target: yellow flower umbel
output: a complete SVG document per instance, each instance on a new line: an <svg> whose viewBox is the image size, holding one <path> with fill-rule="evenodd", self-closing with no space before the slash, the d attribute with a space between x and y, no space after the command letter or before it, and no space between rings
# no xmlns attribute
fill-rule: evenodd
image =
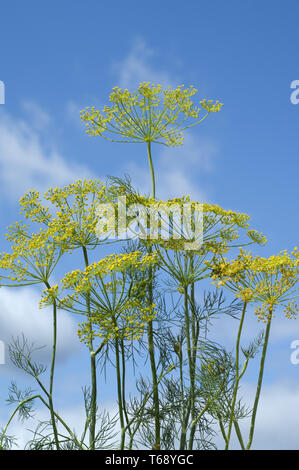
<svg viewBox="0 0 299 470"><path fill-rule="evenodd" d="M26 218L43 225L54 234L56 243L61 245L64 250L90 246L91 248L97 246L100 242L95 232L95 228L98 221L97 210L98 204L107 202L106 189L105 185L100 180L77 180L77 181L62 188L51 188L45 193L43 205L38 191L28 191L20 201L21 209Z"/></svg>
<svg viewBox="0 0 299 470"><path fill-rule="evenodd" d="M184 196L163 201L152 197L146 197L134 192L133 188L127 186L125 181L120 180L115 184L111 184L107 190L110 199L111 211L116 222L120 219L117 198L125 196L126 206L131 210L126 213L126 228L128 232L131 222L138 220L142 226L139 230L140 239L149 246L156 244L161 248L179 251L185 251L186 242L197 243L195 227L196 216L195 212L199 210L202 214L202 246L197 249L187 249L201 255L211 252L219 255L227 252L231 247L242 246L254 243L265 244L267 240L264 235L255 230L249 229L249 221L250 217L246 214L223 209L219 206L190 200L190 196ZM239 231L245 232L246 239L236 245L236 240L241 237ZM134 238L138 238L138 232L134 230L135 224L131 231ZM191 215L186 223L187 208ZM103 225L107 221L103 215ZM121 233L118 234L121 239Z"/></svg>
<svg viewBox="0 0 299 470"><path fill-rule="evenodd" d="M182 131L191 127L202 121L212 112L218 112L223 104L204 99L199 102L200 106L195 106L190 98L198 92L192 86L186 89L182 85L173 90L170 88L163 90L161 85L155 85L148 82L142 82L135 93L115 87L110 95L111 106L105 106L101 112L93 107L81 111L81 117L87 126L87 133L91 136L99 135L112 141L125 142L154 142L174 146L182 143L183 139ZM190 118L197 121L188 125L186 121ZM121 136L121 140L117 140L117 136Z"/></svg>
<svg viewBox="0 0 299 470"><path fill-rule="evenodd" d="M0 278L5 282L1 281L1 285L18 286L30 285L40 283L47 283L53 271L63 252L61 246L57 241L57 235L56 230L52 227L42 228L36 233L29 232L29 226L16 223L10 227L6 237L12 244L10 253L4 252L0 253Z"/></svg>
<svg viewBox="0 0 299 470"><path fill-rule="evenodd" d="M157 266L158 260L156 253L143 255L139 250L131 253L118 255L114 254L87 266L85 270L78 270L68 273L62 280L62 291L67 289L72 292L58 301L59 307L69 311L86 315L85 305L87 298L90 310L87 321L79 324L78 334L81 340L87 343L95 337L103 338L106 342L110 339L116 337L128 340L141 338L147 322L155 318L156 313L154 304L148 305L146 301L146 292L145 288L147 280L146 275L150 267ZM40 305L49 305L57 297L58 289L55 285L54 288L44 291L44 295ZM142 279L134 280L133 272L144 273Z"/></svg>
<svg viewBox="0 0 299 470"><path fill-rule="evenodd" d="M299 259L297 247L289 255L285 250L277 255L266 258L258 256L252 256L250 252L240 249L240 255L235 259L230 261L222 257L214 257L208 265L211 270L211 277L218 288L224 286L231 290L235 295L243 301L242 315L240 319L236 344L235 375L235 381L233 389L233 397L230 406L229 421L225 441L225 449L229 448L232 426L237 423L236 414L237 398L240 382L247 368L248 361L253 358L261 345L262 348L257 386L251 416L251 420L248 441L246 445L238 426L236 428L238 436L242 449L251 449L254 432L257 410L261 391L266 355L269 341L271 324L275 309L283 306L286 318L294 318L299 310L295 300L298 290L295 286L298 280L299 266ZM249 303L260 304L255 308L255 313L266 325L265 331L247 349L241 348L241 336L245 321L246 309ZM245 357L244 365L240 367L240 355L241 349Z"/></svg>
<svg viewBox="0 0 299 470"><path fill-rule="evenodd" d="M100 180L77 180L76 182L61 188L50 188L42 198L38 191L30 190L20 199L21 212L30 223L24 224L17 222L9 227L5 238L12 244L10 253L0 252L0 279L4 280L1 285L28 285L48 281L52 272L63 253L81 247L85 249L88 247L93 248L106 241L105 232L100 240L95 228L98 222L98 204L108 202L106 188Z"/></svg>
<svg viewBox="0 0 299 470"><path fill-rule="evenodd" d="M144 218L143 228L147 235L139 240L148 247L155 247L161 262L161 268L172 275L180 284L180 286L188 285L208 276L204 260L210 255L227 253L233 247L257 243L263 245L267 238L255 230L249 230L249 215L224 209L218 206L190 201L189 195L164 201L135 194L126 193L128 205L135 204L143 207ZM191 217L188 223L191 227L191 231L195 234L194 238L190 240L186 238L186 233L175 215L171 212L172 208L177 207L181 222L183 218L183 206L197 207L201 205L202 215L202 245L195 249L186 249L186 242L197 243L196 234L193 230ZM151 234L153 214L157 215L159 210L164 211L158 221L155 236ZM112 193L125 194L125 188L112 187ZM167 230L169 237L163 239L161 228L163 224L164 234ZM243 235L239 244L235 241ZM115 205L115 214L117 214L117 205ZM129 217L127 223L132 222ZM184 266L181 265L184 258Z"/></svg>
<svg viewBox="0 0 299 470"><path fill-rule="evenodd" d="M277 255L265 258L259 256L253 257L250 252L241 249L239 255L235 260L229 261L224 258L213 259L209 266L211 269L211 276L218 287L223 286L227 287L246 303L251 302L263 304L255 309L258 318L264 321L269 313L274 311L276 307L283 306L286 317L291 318L295 317L298 311L298 307L294 300L298 296L296 293L298 289L295 286L298 280L299 266L299 260L297 248L289 255L285 250Z"/></svg>

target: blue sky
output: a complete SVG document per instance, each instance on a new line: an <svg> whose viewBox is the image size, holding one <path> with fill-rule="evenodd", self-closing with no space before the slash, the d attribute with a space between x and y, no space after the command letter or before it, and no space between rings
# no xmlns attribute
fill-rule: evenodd
<svg viewBox="0 0 299 470"><path fill-rule="evenodd" d="M105 178L106 174L121 175L130 173L137 187L144 189L149 188L145 149L138 146L110 143L98 138L88 138L78 112L86 106L101 106L107 103L112 86L135 88L141 80L174 86L182 84L198 87L200 97L217 99L224 103L222 111L187 133L184 147L173 149L154 147L154 161L157 171L158 196L163 197L185 194L234 210L250 214L253 228L263 232L269 240L265 247L256 251L268 256L283 249L292 249L298 242L298 204L299 106L291 103L291 82L299 78L297 55L299 2L219 1L153 1L148 5L135 1L106 3L93 0L81 1L21 2L14 0L1 5L0 54L0 78L5 84L5 104L0 106L0 232L18 217L17 199L29 188L45 189L53 184L63 184L83 176ZM265 385L264 411L259 414L260 426L256 440L260 447L298 448L297 430L299 422L299 367L290 363L290 343L299 337L298 321L278 319L273 332ZM47 339L48 325L43 312L33 310L38 294L3 290L0 296L3 312L0 333L5 341L16 328L24 327L30 336ZM68 370L67 376L61 375L57 388L61 406L66 406L68 390L88 380L88 375L82 372L79 379L76 365L82 348L73 345L74 325L68 315L61 315L65 335L60 344L60 364ZM1 401L5 399L8 379L13 373L9 366L0 365ZM225 324L214 336L230 342L230 324ZM74 394L71 413L78 419L78 397ZM245 392L250 395L254 374L253 370ZM4 421L7 411L1 404L0 421ZM109 397L109 389L106 385L104 396ZM275 423L274 409L279 410ZM256 328L252 321L250 333ZM2 240L0 250L6 246Z"/></svg>

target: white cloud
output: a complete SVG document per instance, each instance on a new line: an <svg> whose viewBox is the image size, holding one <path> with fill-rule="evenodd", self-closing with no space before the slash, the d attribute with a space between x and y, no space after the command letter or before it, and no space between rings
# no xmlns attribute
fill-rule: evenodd
<svg viewBox="0 0 299 470"><path fill-rule="evenodd" d="M68 119L69 119L75 124L82 129L82 123L80 117L80 111L84 109L84 105L79 105L76 101L72 100L69 100L66 104L66 115Z"/></svg>
<svg viewBox="0 0 299 470"><path fill-rule="evenodd" d="M114 63L112 67L117 77L117 85L123 88L134 89L143 81L150 81L156 84L160 84L164 87L177 85L177 79L171 74L162 70L158 70L150 64L151 59L153 59L155 55L154 50L150 48L142 38L140 37L135 39L133 46L127 56L123 60L118 63Z"/></svg>
<svg viewBox="0 0 299 470"><path fill-rule="evenodd" d="M263 385L256 420L256 424L253 441L252 449L271 450L298 450L299 446L298 434L299 418L299 385L275 383L270 385ZM60 409L59 413L71 429L76 430L79 437L83 428L84 420L84 409L80 406L71 406ZM18 444L20 449L24 448L25 443L32 437L32 433L27 429L34 429L34 424L33 420L20 424L16 417L8 429L8 434L18 436ZM245 402L249 405L252 405L255 393L255 388L251 385L247 384L242 386L241 392ZM247 443L250 421L245 419L240 425L243 437L245 443ZM106 402L102 404L101 409L107 409L111 417L117 412L115 404ZM47 410L38 408L36 418L43 420L49 420L49 414ZM240 446L234 433L232 433L230 449L240 449ZM215 441L219 450L225 448L220 434ZM0 426L3 426L7 417L2 414ZM117 426L116 431L120 428Z"/></svg>
<svg viewBox="0 0 299 470"><path fill-rule="evenodd" d="M284 450L299 449L298 429L299 425L299 388L298 384L277 383L269 385L263 385L259 405L256 418L256 424L253 442L252 449L267 450ZM252 406L255 394L255 388L251 385L247 384L242 386L241 391L243 397L246 403ZM248 436L250 421L245 419L240 425L244 437ZM236 436L233 436L231 449L236 449L240 448ZM247 438L243 440L247 443Z"/></svg>
<svg viewBox="0 0 299 470"><path fill-rule="evenodd" d="M44 191L51 186L63 185L71 182L79 178L90 177L90 172L85 166L76 164L69 164L56 150L45 150L38 133L24 121L10 117L7 113L0 116L0 186L3 193L7 196L14 199L24 194L28 189L33 188L40 191ZM37 108L36 113L43 112Z"/></svg>
<svg viewBox="0 0 299 470"><path fill-rule="evenodd" d="M23 423L18 421L17 417L14 418L7 431L7 435L15 436L17 440L16 444L13 448L20 450L25 448L26 443L33 438L32 430L36 429L37 421L39 420L44 422L49 420L49 411L45 408L41 408L39 402L36 402L37 407L34 418L28 420ZM67 406L60 410L56 409L61 417L71 430L75 430L79 439L81 437L84 429L85 421L85 411L84 406ZM106 410L109 414L110 419L114 417L118 411L117 405L110 402L101 403L101 410ZM117 434L110 442L109 444L116 443L115 449L120 441L120 426L117 422L113 433ZM6 416L2 415L0 422L0 428L4 426L10 414ZM65 428L60 424L58 424L58 429L62 434L67 435ZM88 446L88 440L89 436L87 432L85 442ZM97 429L99 429L100 422L99 421Z"/></svg>
<svg viewBox="0 0 299 470"><path fill-rule="evenodd" d="M51 121L50 115L45 111L36 103L32 101L26 100L27 101L23 101L22 106L23 110L27 113L28 119L36 129L43 129L49 125Z"/></svg>
<svg viewBox="0 0 299 470"><path fill-rule="evenodd" d="M29 344L34 343L35 347L46 346L37 353L39 360L45 360L50 358L51 347L52 343L52 313L50 308L39 309L38 304L40 300L40 295L37 290L31 287L9 288L4 286L0 290L0 339L6 344L6 366L0 367L10 367L7 355L7 346L13 337L24 335L28 341ZM79 348L79 343L76 332L76 324L69 313L59 310L57 317L57 361L63 360Z"/></svg>
<svg viewBox="0 0 299 470"><path fill-rule="evenodd" d="M284 313L278 309L276 315L273 319L271 327L269 343L270 344L276 345L280 343L285 344L286 340L290 342L295 339L299 339L298 326L298 320L285 318ZM211 336L213 340L225 345L227 347L234 347L239 326L239 321L228 316L221 316L214 323L215 327L211 327ZM264 323L258 321L252 306L247 312L241 338L244 346L245 347L258 335L261 330L265 329Z"/></svg>
<svg viewBox="0 0 299 470"><path fill-rule="evenodd" d="M17 415L14 419L7 430L7 436L13 436L17 439L13 449L23 450L28 442L33 438L33 432L36 428L38 421L43 422L50 421L49 411L45 408L40 408L41 402L36 400L37 409L34 413L34 417L27 420L23 423L18 420ZM66 408L61 412L57 412L67 424L71 430L75 429L80 437L80 432L83 428L84 422L84 408L77 406L79 407ZM0 427L4 426L8 417L8 415L1 419ZM66 433L65 428L61 428L64 434ZM45 436L46 432L43 433Z"/></svg>

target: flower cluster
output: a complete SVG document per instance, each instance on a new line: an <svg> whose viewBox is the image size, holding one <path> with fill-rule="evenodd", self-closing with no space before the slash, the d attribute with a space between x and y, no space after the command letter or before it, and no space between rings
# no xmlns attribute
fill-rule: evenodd
<svg viewBox="0 0 299 470"><path fill-rule="evenodd" d="M21 225L17 223L9 228L8 234L6 234L8 241L12 242L10 254L5 252L0 253L0 267L5 273L1 274L1 279L7 279L10 284L15 282L19 284L32 284L47 281L50 275L62 254L61 246L57 241L58 236L56 231L52 226L45 229L41 229L36 233L30 233L27 225ZM63 236L68 237L67 230Z"/></svg>
<svg viewBox="0 0 299 470"><path fill-rule="evenodd" d="M0 254L0 278L8 280L10 284L1 285L11 285L15 282L19 285L31 284L48 281L49 277L63 253L69 252L78 247L89 247L93 248L106 241L107 235L103 229L100 235L97 230L99 221L98 208L100 204L105 204L114 198L115 194L108 194L105 185L99 180L79 180L62 188L50 188L42 197L38 191L30 190L20 199L21 212L29 222L28 224L16 223L9 227L6 237L11 244L10 253L4 252Z"/></svg>
<svg viewBox="0 0 299 470"><path fill-rule="evenodd" d="M20 201L21 211L32 224L26 224L16 223L9 227L6 237L11 244L11 253L4 252L0 254L0 269L6 272L0 278L7 279L10 283L16 282L20 285L37 283L47 281L62 254L79 246L95 246L100 243L95 231L95 227L98 221L97 210L98 203L107 201L104 184L99 181L79 180L63 188L52 188L44 195L43 202L38 191L29 190ZM39 227L38 231L34 231L35 222ZM47 200L50 204L46 205Z"/></svg>
<svg viewBox="0 0 299 470"><path fill-rule="evenodd" d="M267 241L265 236L255 230L248 230L250 217L246 214L223 209L219 206L190 200L190 196L169 199L165 201L143 196L136 193L130 193L125 186L118 185L108 188L111 193L109 207L99 213L99 227L102 237L107 232L112 231L116 232L119 223L122 218L119 205L120 196L125 198L126 224L122 229L130 229L136 237L146 240L147 245L157 244L166 249L184 251L186 241L196 242L196 223L202 237L202 245L199 251L201 255L210 252L221 254L226 253L232 245L231 243L239 237L238 229L246 230L247 243L254 243L263 244ZM133 229L138 218L139 231L138 233Z"/></svg>
<svg viewBox="0 0 299 470"><path fill-rule="evenodd" d="M288 318L295 317L298 311L297 305L293 299L297 296L295 286L298 280L299 266L299 258L297 248L289 254L285 250L277 255L266 258L258 256L252 256L250 252L240 249L240 255L235 259L229 262L226 258L214 257L212 261L207 263L211 270L211 277L214 281L217 287L224 286L234 292L236 296L240 298L245 302L250 302L261 303L262 305L256 308L255 312L259 319L263 320L269 312L273 312L278 305L284 306L284 312Z"/></svg>
<svg viewBox="0 0 299 470"><path fill-rule="evenodd" d="M182 144L183 139L182 131L202 121L210 112L218 112L223 105L217 101L202 99L199 107L195 106L190 98L198 92L193 86L185 89L183 84L175 89L169 88L163 91L161 85L155 85L148 82L142 82L136 92L132 92L115 87L110 95L111 106L105 106L101 112L93 107L81 111L81 119L87 124L87 133L91 136L102 136L114 142L117 136L121 136L122 140L116 140L122 142L156 142L171 146ZM197 119L195 123L188 125L184 123L189 118ZM111 137L105 136L106 132L110 132ZM201 110L206 113L201 116Z"/></svg>
<svg viewBox="0 0 299 470"><path fill-rule="evenodd" d="M196 211L200 211L202 215L202 224L201 229L202 241L202 245L200 249L196 250L198 254L203 255L209 252L217 254L223 254L227 252L231 246L231 242L239 238L238 229L244 229L248 238L247 242L252 243L257 243L263 245L267 240L265 236L255 230L248 230L250 217L246 214L224 209L217 205L213 205L205 203L200 203L190 200L190 196L184 196L163 201L134 194L128 196L127 202L142 205L146 219L145 225L152 224L155 216L160 212L162 216L156 228L160 229L162 223L164 229L170 234L169 239L164 239L158 234L157 238L153 237L148 240L148 244L158 244L161 248L184 251L188 233L194 234L196 219ZM190 215L189 221L186 223L184 210L187 206ZM191 242L196 240L191 238Z"/></svg>
<svg viewBox="0 0 299 470"><path fill-rule="evenodd" d="M58 285L44 291L40 306L46 306L56 301L59 307L70 311L87 315L87 321L80 323L78 333L80 340L88 342L96 337L104 338L106 342L112 338L119 337L123 339L140 339L147 323L155 318L156 313L154 304L150 305L147 299L145 286L149 269L158 266L158 258L156 252L145 254L139 251L129 253L110 255L101 260L91 264L82 271L76 270L66 274L61 281L62 287L61 292L70 291L67 295L57 300L58 294ZM139 279L134 279L134 275L137 271ZM86 311L86 300L89 306L89 311Z"/></svg>
<svg viewBox="0 0 299 470"><path fill-rule="evenodd" d="M39 306L40 308L48 306L53 304L57 298L58 296L59 288L58 284L55 285L49 288L43 290L42 293L44 296L41 300L39 304Z"/></svg>
<svg viewBox="0 0 299 470"><path fill-rule="evenodd" d="M86 267L84 271L79 270L75 270L65 275L65 277L61 281L65 289L70 288L74 289L78 293L84 293L91 290L93 286L98 285L98 278L102 279L109 274L116 272L123 273L131 269L142 271L150 267L158 264L158 257L156 252L144 255L141 251L137 251L129 253L109 255L99 261L93 263Z"/></svg>
<svg viewBox="0 0 299 470"><path fill-rule="evenodd" d="M77 180L76 182L61 188L51 188L44 194L44 200L50 202L50 207L42 205L39 193L35 191L28 191L20 201L21 210L25 215L25 217L33 222L38 222L47 226L51 231L56 233L56 242L62 244L65 250L82 246L93 246L98 245L99 241L95 233L95 228L98 220L97 215L97 209L98 203L107 203L106 187L100 180Z"/></svg>
<svg viewBox="0 0 299 470"><path fill-rule="evenodd" d="M143 335L147 322L151 321L156 317L155 304L144 307L144 303L134 299L127 299L118 310L114 314L108 315L106 311L94 310L91 314L89 321L80 323L78 330L78 336L82 342L88 342L96 337L103 338L107 341L111 339L120 338L124 340L139 340Z"/></svg>

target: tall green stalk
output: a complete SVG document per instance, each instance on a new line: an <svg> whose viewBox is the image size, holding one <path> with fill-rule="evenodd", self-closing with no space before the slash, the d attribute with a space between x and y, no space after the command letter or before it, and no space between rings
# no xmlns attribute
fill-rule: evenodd
<svg viewBox="0 0 299 470"><path fill-rule="evenodd" d="M191 339L192 349L191 353L192 367L192 373L190 378L191 390L191 418L192 422L190 431L189 442L189 450L193 449L194 438L197 424L196 421L195 396L195 382L196 360L197 345L199 333L199 329L196 324L195 309L195 286L193 282L191 285L191 303L190 307L191 313ZM193 271L193 255L191 257L190 266Z"/></svg>
<svg viewBox="0 0 299 470"><path fill-rule="evenodd" d="M0 450L3 450L3 441L5 437L7 430L7 429L14 417L17 413L25 404L35 400L36 398L40 399L43 404L51 411L50 408L49 404L41 395L37 394L25 399L18 404L14 411L11 415L7 423L3 429L1 434L0 443ZM79 441L75 435L61 417L54 411L54 416L62 425L67 431L69 434L71 438L78 446L82 451L83 449L82 442ZM49 394L44 390L45 391L47 396L49 397Z"/></svg>
<svg viewBox="0 0 299 470"><path fill-rule="evenodd" d="M181 406L181 418L180 416L181 424L181 431L179 447L180 450L184 450L186 441L187 424L186 420L186 416L184 408L184 386L183 365L183 352L180 344L178 351L179 364L180 376L180 384Z"/></svg>
<svg viewBox="0 0 299 470"><path fill-rule="evenodd" d="M155 181L155 177L153 164L151 152L151 143L149 140L147 143L147 151L149 164L150 168L151 176L152 194L152 198L156 198Z"/></svg>
<svg viewBox="0 0 299 470"><path fill-rule="evenodd" d="M121 354L122 362L122 377L121 381L122 387L122 404L124 416L126 424L125 432L127 430L130 437L130 439L132 438L132 434L129 417L128 415L126 401L126 362L125 353L124 342L123 337L120 341Z"/></svg>
<svg viewBox="0 0 299 470"><path fill-rule="evenodd" d="M96 364L96 354L93 347L93 342L90 337L88 344L90 355L91 381L91 388L90 411L89 441L90 449L93 450L95 449L95 437L96 423L97 401L97 387ZM92 330L92 323L90 319L90 301L89 294L87 294L86 304L89 321L90 333ZM85 246L83 246L83 252L85 264L85 267L88 267L89 263L87 250Z"/></svg>
<svg viewBox="0 0 299 470"><path fill-rule="evenodd" d="M158 384L156 364L155 359L154 345L153 332L153 322L149 320L147 328L148 346L150 361L152 377L153 387L153 402L154 406L155 428L155 442L154 447L156 450L160 449L161 434L160 423L159 398ZM148 157L151 175L152 191L152 197L155 198L156 197L155 188L155 178L153 165L151 151L151 142L147 141L147 147ZM148 293L149 295L149 305L152 305L153 301L153 285L152 280L150 280ZM152 268L150 268L150 279L152 279ZM153 252L151 246L149 249L149 253Z"/></svg>
<svg viewBox="0 0 299 470"><path fill-rule="evenodd" d="M124 450L125 440L125 430L126 430L125 426L124 417L123 403L122 382L120 368L120 362L119 341L117 336L115 339L115 343L116 365L117 387L118 403L121 432L120 450Z"/></svg>
<svg viewBox="0 0 299 470"><path fill-rule="evenodd" d="M235 372L235 384L233 392L233 397L231 405L231 409L227 437L226 441L225 450L228 450L231 434L232 429L232 425L234 421L234 415L235 407L239 385L240 380L239 367L240 344L241 335L244 322L247 304L248 303L244 302L242 313L239 326L236 345L236 349Z"/></svg>
<svg viewBox="0 0 299 470"><path fill-rule="evenodd" d="M54 301L53 306L53 337L52 354L50 374L49 393L48 400L49 398L49 405L51 417L51 420L54 436L56 448L58 450L60 450L58 435L55 416L52 396L53 396L54 373L55 369L56 352L57 342L57 308L56 301ZM46 287L49 289L50 287L49 283L45 282Z"/></svg>
<svg viewBox="0 0 299 470"><path fill-rule="evenodd" d="M261 359L260 366L259 376L258 381L256 393L253 409L251 420L251 423L248 443L245 450L249 450L252 444L253 437L255 426L256 417L257 409L259 401L263 378L264 371L264 367L266 355L269 339L270 331L272 316L272 308L270 308L268 316L267 324L264 342Z"/></svg>
<svg viewBox="0 0 299 470"><path fill-rule="evenodd" d="M193 385L194 383L193 378L194 374L193 371L192 350L192 346L190 335L190 323L189 312L188 291L188 287L184 285L184 306L185 324L186 332L187 352L189 371L190 388L189 399L189 403L186 412L183 425L185 427L182 431L180 445L180 450L184 450L186 446L187 436L187 432L188 424L190 416L190 411L192 414L194 402L194 390Z"/></svg>

